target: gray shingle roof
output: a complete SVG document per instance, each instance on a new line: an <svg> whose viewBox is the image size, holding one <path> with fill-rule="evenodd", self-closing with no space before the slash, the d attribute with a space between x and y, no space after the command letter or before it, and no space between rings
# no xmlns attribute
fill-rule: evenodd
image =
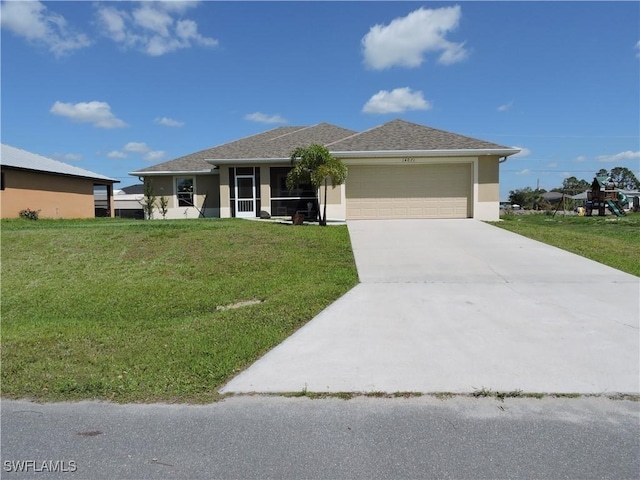
<svg viewBox="0 0 640 480"><path fill-rule="evenodd" d="M506 149L510 148L501 145L400 120L396 120L360 133L324 122L313 126L291 126L281 127L204 150L133 172L133 174L140 174L158 172L197 172L212 171L213 165L205 160L287 159L294 148L315 143L325 145L332 152L365 151L440 150L465 150Z"/></svg>
<svg viewBox="0 0 640 480"><path fill-rule="evenodd" d="M144 192L144 184L136 184L130 186L124 187L120 189L125 194L143 194Z"/></svg>
<svg viewBox="0 0 640 480"><path fill-rule="evenodd" d="M326 123L322 123L311 127L298 126L281 127L225 144L191 154L137 171L136 173L170 171L210 171L214 166L204 160L241 159L263 159L267 158L280 159L288 158L292 150L299 146L306 146L316 143L325 145L339 139L352 135L357 132Z"/></svg>
<svg viewBox="0 0 640 480"><path fill-rule="evenodd" d="M1 144L0 164L4 166L43 172L102 180L116 183L120 181L88 170L87 170L46 157L4 144Z"/></svg>
<svg viewBox="0 0 640 480"><path fill-rule="evenodd" d="M331 152L354 151L387 151L410 150L459 150L500 149L511 148L489 142L397 119L366 131L337 141L326 146Z"/></svg>
<svg viewBox="0 0 640 480"><path fill-rule="evenodd" d="M288 126L286 127L280 127L258 134L247 137L228 143L193 153L137 171L138 172L162 172L166 171L170 172L205 171L213 170L213 166L204 159L219 158L223 157L216 157L216 152L239 152L243 150L250 151L252 146L301 129L306 127L296 126Z"/></svg>

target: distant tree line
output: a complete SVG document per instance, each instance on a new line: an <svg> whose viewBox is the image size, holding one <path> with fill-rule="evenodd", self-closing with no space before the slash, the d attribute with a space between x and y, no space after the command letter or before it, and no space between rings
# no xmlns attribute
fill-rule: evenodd
<svg viewBox="0 0 640 480"><path fill-rule="evenodd" d="M538 210L546 209L551 207L551 203L542 196L548 191L544 189L534 189L529 187L509 191L509 203L519 205L523 208ZM607 177L620 189L634 191L640 190L640 182L633 172L625 167L616 167L608 171L603 168L594 174L598 177ZM575 175L564 179L562 186L551 189L550 192L557 192L569 196L573 196L588 190L591 186L592 182L584 179L578 179ZM567 203L568 208L573 208L573 202L571 201Z"/></svg>

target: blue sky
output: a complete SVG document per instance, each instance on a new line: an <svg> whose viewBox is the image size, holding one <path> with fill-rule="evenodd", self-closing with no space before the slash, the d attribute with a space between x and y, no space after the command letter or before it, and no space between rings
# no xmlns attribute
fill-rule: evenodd
<svg viewBox="0 0 640 480"><path fill-rule="evenodd" d="M559 186L567 175L590 180L599 168L627 167L640 176L640 2L83 2L6 2L2 2L2 142L119 179L123 187L138 182L128 172L283 125L309 125L326 122L361 131L398 118L523 149L523 153L501 165L501 199L507 199L509 190L529 186L549 189Z"/></svg>

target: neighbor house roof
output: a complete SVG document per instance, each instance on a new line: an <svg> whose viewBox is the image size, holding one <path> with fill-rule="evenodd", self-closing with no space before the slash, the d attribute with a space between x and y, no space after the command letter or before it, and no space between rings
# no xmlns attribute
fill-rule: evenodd
<svg viewBox="0 0 640 480"><path fill-rule="evenodd" d="M331 152L366 151L398 151L405 150L410 151L473 150L486 150L507 149L511 148L489 142L425 126L398 119L337 141L326 146ZM516 148L513 153L517 152Z"/></svg>
<svg viewBox="0 0 640 480"><path fill-rule="evenodd" d="M125 187L123 187L119 190L125 194L143 194L144 192L144 184L134 184L136 185L132 185Z"/></svg>
<svg viewBox="0 0 640 480"><path fill-rule="evenodd" d="M87 170L46 157L4 144L1 144L1 150L0 163L2 166L34 171L86 178L108 182L118 183L118 180Z"/></svg>
<svg viewBox="0 0 640 480"><path fill-rule="evenodd" d="M549 201L553 201L561 199L564 197L569 198L573 198L569 195L566 195L561 192L557 192L551 191L550 192L546 192L542 194L541 195L542 198Z"/></svg>

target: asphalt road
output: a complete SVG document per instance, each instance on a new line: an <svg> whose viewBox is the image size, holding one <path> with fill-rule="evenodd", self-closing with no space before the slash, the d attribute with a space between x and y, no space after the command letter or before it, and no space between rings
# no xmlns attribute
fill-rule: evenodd
<svg viewBox="0 0 640 480"><path fill-rule="evenodd" d="M636 479L640 471L640 402L596 397L566 398L520 398L506 399L458 397L439 399L434 397L396 398L313 399L258 396L235 396L215 404L200 406L176 405L121 405L92 402L48 404L3 400L1 406L2 478L128 479L159 478L197 479L226 478L328 479L471 478Z"/></svg>

